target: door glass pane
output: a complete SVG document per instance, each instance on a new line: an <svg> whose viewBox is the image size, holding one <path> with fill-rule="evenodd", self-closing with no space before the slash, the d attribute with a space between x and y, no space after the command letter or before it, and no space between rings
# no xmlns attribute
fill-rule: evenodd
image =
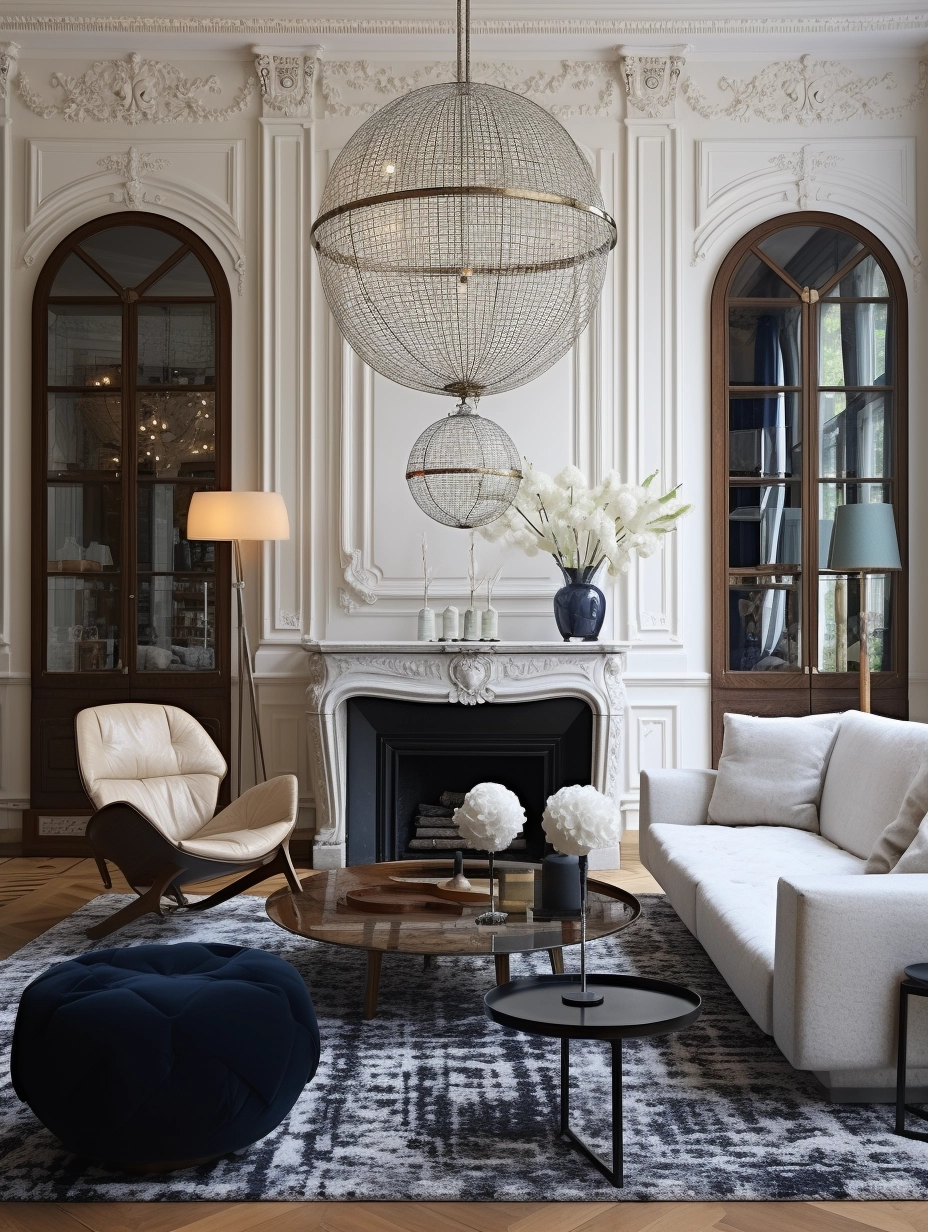
<svg viewBox="0 0 928 1232"><path fill-rule="evenodd" d="M139 473L170 477L214 478L215 474L215 395L207 390L182 394L140 394L138 401L138 419L137 428Z"/></svg>
<svg viewBox="0 0 928 1232"><path fill-rule="evenodd" d="M729 669L735 671L802 671L800 630L801 610L801 582L799 576L781 575L761 578L730 576L729 581Z"/></svg>
<svg viewBox="0 0 928 1232"><path fill-rule="evenodd" d="M198 484L141 484L138 493L138 553L140 570L157 572L186 571L212 572L215 567L215 544L207 541L187 541L186 536L186 522L191 497L195 491L207 490Z"/></svg>
<svg viewBox="0 0 928 1232"><path fill-rule="evenodd" d="M819 568L824 569L828 567L827 563L833 529L835 510L838 506L847 503L892 503L891 484L865 483L832 483L826 482L820 484L819 533Z"/></svg>
<svg viewBox="0 0 928 1232"><path fill-rule="evenodd" d="M157 385L194 385L213 384L215 380L214 306L210 304L190 304L156 305L141 303L138 308L138 380L140 384Z"/></svg>
<svg viewBox="0 0 928 1232"><path fill-rule="evenodd" d="M196 581L165 576L157 576L142 581L139 586L136 664L139 671L171 671L175 672L213 670L215 666L215 583L211 580Z"/></svg>
<svg viewBox="0 0 928 1232"><path fill-rule="evenodd" d="M211 297L214 293L208 274L198 258L191 251L171 268L145 292L146 297L151 296L196 296Z"/></svg>
<svg viewBox="0 0 928 1232"><path fill-rule="evenodd" d="M891 384L891 375L887 378L886 364L889 305L884 303L823 303L821 308L819 382L822 386L867 386Z"/></svg>
<svg viewBox="0 0 928 1232"><path fill-rule="evenodd" d="M796 385L801 384L800 353L801 308L730 306L729 314L730 383L734 385L763 386Z"/></svg>
<svg viewBox="0 0 928 1232"><path fill-rule="evenodd" d="M80 247L84 250L123 287L135 287L151 274L174 252L180 247L181 241L166 232L152 227L134 226L114 226L82 241Z"/></svg>
<svg viewBox="0 0 928 1232"><path fill-rule="evenodd" d="M781 393L762 396L731 394L729 402L729 425L730 473L734 476L778 476L799 475L801 471L801 444L800 395L796 393Z"/></svg>
<svg viewBox="0 0 928 1232"><path fill-rule="evenodd" d="M799 565L801 561L801 488L797 482L774 486L731 488L729 496L729 565L732 569L760 567L775 564Z"/></svg>
<svg viewBox="0 0 928 1232"><path fill-rule="evenodd" d="M827 294L826 298L865 298L869 297L880 298L889 298L889 291L884 274L879 264L873 256L867 256L842 278Z"/></svg>
<svg viewBox="0 0 928 1232"><path fill-rule="evenodd" d="M822 575L819 580L819 632L817 657L819 672L858 672L860 660L861 588L859 575ZM867 608L870 614L868 647L871 672L893 671L891 659L892 591L891 574L874 575L868 577Z"/></svg>
<svg viewBox="0 0 928 1232"><path fill-rule="evenodd" d="M121 669L119 638L120 596L118 581L87 577L48 577L47 583L48 617L47 640L47 667L49 671L82 672Z"/></svg>
<svg viewBox="0 0 928 1232"><path fill-rule="evenodd" d="M802 287L819 288L838 272L854 254L864 247L853 235L832 228L812 225L804 225L780 230L759 243L758 247Z"/></svg>
<svg viewBox="0 0 928 1232"><path fill-rule="evenodd" d="M116 386L120 384L122 356L122 305L115 303L111 305L53 305L48 308L48 384L54 386Z"/></svg>
<svg viewBox="0 0 928 1232"><path fill-rule="evenodd" d="M48 486L47 566L50 571L92 573L115 570L119 564L121 532L121 490L119 484L97 483L82 484L56 483Z"/></svg>
<svg viewBox="0 0 928 1232"><path fill-rule="evenodd" d="M754 253L749 253L744 259L738 269L732 282L730 296L736 298L786 298L797 300L798 295L771 267Z"/></svg>
<svg viewBox="0 0 928 1232"><path fill-rule="evenodd" d="M86 471L115 471L120 467L121 449L121 399L119 394L59 394L48 394L48 471L53 474Z"/></svg>
<svg viewBox="0 0 928 1232"><path fill-rule="evenodd" d="M50 294L54 296L64 296L85 295L114 297L116 293L113 288L95 273L86 262L73 252L66 259L55 278Z"/></svg>
<svg viewBox="0 0 928 1232"><path fill-rule="evenodd" d="M821 449L820 472L823 477L852 478L876 478L892 475L891 394L879 392L823 392L819 395L820 411L820 441Z"/></svg>

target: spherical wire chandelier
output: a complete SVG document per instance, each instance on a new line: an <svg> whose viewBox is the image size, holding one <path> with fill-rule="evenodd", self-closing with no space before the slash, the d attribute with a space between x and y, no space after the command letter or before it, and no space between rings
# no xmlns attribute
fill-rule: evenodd
<svg viewBox="0 0 928 1232"><path fill-rule="evenodd" d="M541 106L510 91L470 80L470 0L458 0L458 80L424 87L397 98L367 119L345 146L332 167L312 233L325 295L337 324L356 353L376 371L404 386L467 400L511 390L539 376L566 353L589 320L602 290L608 255L616 241L616 225L607 212L591 166L563 126ZM451 525L475 525L457 518L461 507L448 511Z"/></svg>

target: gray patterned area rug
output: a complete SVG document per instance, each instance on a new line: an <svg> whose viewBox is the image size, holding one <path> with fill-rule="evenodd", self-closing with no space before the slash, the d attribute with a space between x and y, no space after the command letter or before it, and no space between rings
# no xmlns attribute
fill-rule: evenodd
<svg viewBox="0 0 928 1232"><path fill-rule="evenodd" d="M427 971L418 957L385 956L379 1014L373 1022L363 1022L364 954L294 938L266 919L262 899L241 896L203 916L176 914L136 922L117 935L118 945L195 940L234 943L276 952L299 968L312 992L323 1038L319 1072L282 1126L253 1147L209 1165L152 1178L109 1171L65 1152L13 1093L9 1080L9 1041L21 988L53 963L114 942L87 942L83 930L119 905L116 895L95 900L24 948L0 966L0 1024L4 1048L0 1096L0 1199L57 1201L144 1200L593 1200L928 1199L928 1145L893 1136L890 1106L828 1105L810 1078L793 1070L740 1006L694 938L660 896L644 896L641 919L614 939L590 945L591 969L653 976L685 984L702 994L705 1012L697 1024L676 1035L625 1044L625 1189L617 1192L585 1160L557 1138L558 1042L521 1035L490 1023L483 1017L482 998L493 982L490 960L444 958ZM607 1151L609 1067L606 1044L573 1044L572 1119L595 1147ZM547 969L547 957L513 957L513 977Z"/></svg>

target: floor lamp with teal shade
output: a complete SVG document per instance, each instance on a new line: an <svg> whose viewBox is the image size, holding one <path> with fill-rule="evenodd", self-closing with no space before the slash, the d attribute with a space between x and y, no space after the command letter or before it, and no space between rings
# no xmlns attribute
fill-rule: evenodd
<svg viewBox="0 0 928 1232"><path fill-rule="evenodd" d="M902 568L892 505L877 503L859 503L840 506L836 509L827 567L840 572L860 574L860 629L859 710L870 713L870 684L868 579L870 574L897 571Z"/></svg>
<svg viewBox="0 0 928 1232"><path fill-rule="evenodd" d="M256 701L252 659L245 615L244 589L245 585L240 548L241 541L269 541L290 539L289 520L283 497L279 493L258 491L200 491L192 496L188 513L186 533L189 540L229 541L233 546L233 586L237 593L240 682L238 696L238 758L236 768L236 796L241 794L244 696L246 681L251 714L252 743L256 778L260 764L261 777L266 780L266 769Z"/></svg>

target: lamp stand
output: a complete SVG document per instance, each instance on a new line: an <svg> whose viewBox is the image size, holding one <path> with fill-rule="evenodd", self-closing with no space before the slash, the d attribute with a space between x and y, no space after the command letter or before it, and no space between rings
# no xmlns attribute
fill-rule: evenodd
<svg viewBox="0 0 928 1232"><path fill-rule="evenodd" d="M860 595L859 640L860 651L859 668L859 710L864 713L870 713L871 705L869 639L868 572L860 571Z"/></svg>
<svg viewBox="0 0 928 1232"><path fill-rule="evenodd" d="M237 726L238 746L236 773L236 797L241 795L243 749L243 737L244 691L246 680L251 713L252 747L256 778L260 762L261 781L265 781L267 777L263 747L258 717L252 661L246 621L244 596L245 586L239 540L232 540L233 560L233 587L237 594L238 616L238 644L239 678Z"/></svg>

